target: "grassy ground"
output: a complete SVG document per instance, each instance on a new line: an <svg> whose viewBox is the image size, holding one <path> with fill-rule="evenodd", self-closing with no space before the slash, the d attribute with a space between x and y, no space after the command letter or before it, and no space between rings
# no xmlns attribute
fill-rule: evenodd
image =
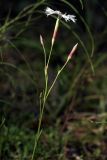
<svg viewBox="0 0 107 160"><path fill-rule="evenodd" d="M102 119L107 116L105 115L101 115L89 114L83 113L85 114L80 114L75 113L77 114L70 114L70 116L68 120L67 121L65 116L64 121L65 122L58 120L54 125L48 126L44 126L44 131L41 137L36 153L36 159L44 160L51 159L53 160L58 159L62 159L66 160L71 159L95 160L99 160L100 159L105 160L107 156L106 150L107 146L106 137L106 125L98 123L99 121L102 122ZM31 159L31 155L33 148L34 141L35 137L34 138L35 133L34 129L35 128L31 129L31 125L28 125L27 128L23 127L18 128L18 127L14 125L9 125L11 126L7 128L5 124L3 128L2 127L2 132L0 132L1 139L0 144L0 151L1 159Z"/></svg>

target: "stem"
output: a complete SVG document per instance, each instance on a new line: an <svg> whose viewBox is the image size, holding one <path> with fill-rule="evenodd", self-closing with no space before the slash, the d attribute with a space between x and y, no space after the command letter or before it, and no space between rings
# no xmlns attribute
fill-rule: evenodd
<svg viewBox="0 0 107 160"><path fill-rule="evenodd" d="M64 69L67 64L69 60L68 58L65 63L61 69L58 71L61 73L63 69Z"/></svg>
<svg viewBox="0 0 107 160"><path fill-rule="evenodd" d="M68 59L63 66L58 72L52 84L47 93L46 98L47 99L52 89L56 82L56 81L58 78L60 74L67 64L68 63Z"/></svg>
<svg viewBox="0 0 107 160"><path fill-rule="evenodd" d="M43 99L43 104L41 108L41 96L40 99L40 112L39 121L37 133L35 138L35 142L32 156L31 160L35 159L34 158L34 157L38 143L40 136L42 132L41 127L43 115L46 102L46 96L47 92L48 80L47 68L46 66L44 70L45 76L45 89Z"/></svg>
<svg viewBox="0 0 107 160"><path fill-rule="evenodd" d="M46 68L46 51L44 45L43 46L44 56L45 66Z"/></svg>
<svg viewBox="0 0 107 160"><path fill-rule="evenodd" d="M46 101L45 97L44 98L43 105L41 111L40 112L39 121L37 133L35 138L35 142L32 156L31 160L35 159L34 158L34 157L38 143L40 136L42 132L41 127L43 115ZM44 95L45 96L45 92Z"/></svg>
<svg viewBox="0 0 107 160"><path fill-rule="evenodd" d="M50 59L52 53L53 45L51 45L51 47L48 59L47 63L46 67L47 65L47 70L48 68L48 67Z"/></svg>
<svg viewBox="0 0 107 160"><path fill-rule="evenodd" d="M40 34L40 41L43 49L44 57L44 67L46 67L46 52L43 40L42 36Z"/></svg>
<svg viewBox="0 0 107 160"><path fill-rule="evenodd" d="M39 138L42 132L42 129L41 131L39 130L38 129L37 134L35 138L35 142L33 151L32 155L31 160L34 160L34 157L37 146Z"/></svg>

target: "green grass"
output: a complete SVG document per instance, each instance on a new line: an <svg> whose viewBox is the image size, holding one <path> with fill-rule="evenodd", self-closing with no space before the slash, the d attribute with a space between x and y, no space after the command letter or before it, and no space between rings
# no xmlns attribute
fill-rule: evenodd
<svg viewBox="0 0 107 160"><path fill-rule="evenodd" d="M54 160L55 159L72 159L78 157L85 160L90 159L94 160L95 159L105 159L106 155L106 149L105 151L106 143L106 130L102 128L102 125L100 124L95 123L95 121L91 121L92 118L95 118L100 121L103 117L103 115L95 116L95 114L76 114L74 115L76 116L72 115L72 120L69 120L65 125L65 120L62 125L58 122L54 125L49 127L45 127L44 131L41 137L38 147L36 151L36 159L40 160L44 159L45 160L50 159ZM29 159L31 158L35 136L34 131L28 128L21 127L19 128L16 126L11 125L7 128L4 124L0 133L1 140L0 141L0 158L3 159ZM102 145L103 142L103 147Z"/></svg>

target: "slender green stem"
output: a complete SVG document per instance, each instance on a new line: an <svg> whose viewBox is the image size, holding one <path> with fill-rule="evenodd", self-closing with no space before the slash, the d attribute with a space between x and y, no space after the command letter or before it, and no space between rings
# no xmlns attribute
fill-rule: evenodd
<svg viewBox="0 0 107 160"><path fill-rule="evenodd" d="M40 136L42 132L41 128L42 120L43 115L46 101L44 99L43 101L43 105L40 112L39 120L37 133L35 138L35 142L32 156L31 160L33 160L35 155L36 150ZM45 93L44 94L45 96Z"/></svg>
<svg viewBox="0 0 107 160"><path fill-rule="evenodd" d="M41 127L43 115L46 101L47 88L48 84L48 77L47 70L46 66L44 70L45 74L45 89L43 97L43 104L41 104L41 96L40 99L40 113L38 127L37 133L35 138L35 142L33 152L31 160L33 160L35 155L36 150L40 136L42 132Z"/></svg>
<svg viewBox="0 0 107 160"><path fill-rule="evenodd" d="M43 42L42 45L44 56L44 65L45 67L43 68L46 68L46 52L45 47Z"/></svg>
<svg viewBox="0 0 107 160"><path fill-rule="evenodd" d="M46 68L46 51L44 45L43 46L44 56L45 66Z"/></svg>
<svg viewBox="0 0 107 160"><path fill-rule="evenodd" d="M60 73L58 72L52 84L47 93L46 98L47 99L48 98L49 94L51 91L58 77Z"/></svg>
<svg viewBox="0 0 107 160"><path fill-rule="evenodd" d="M68 63L68 59L63 66L58 72L52 84L47 93L46 98L47 99L52 89L56 82L56 81L58 78L60 74L67 64Z"/></svg>
<svg viewBox="0 0 107 160"><path fill-rule="evenodd" d="M45 72L45 86L44 99L44 103L46 100L46 95L48 87L48 69L46 65L44 72Z"/></svg>
<svg viewBox="0 0 107 160"><path fill-rule="evenodd" d="M51 47L48 59L47 63L46 67L47 65L47 69L48 69L49 61L50 63L50 58L52 53L53 47L53 45L51 45Z"/></svg>
<svg viewBox="0 0 107 160"><path fill-rule="evenodd" d="M68 58L67 60L63 66L59 71L61 73L63 69L64 69L67 64L69 60Z"/></svg>
<svg viewBox="0 0 107 160"><path fill-rule="evenodd" d="M38 132L35 138L35 142L32 155L31 160L34 160L35 153L37 146L39 138L42 132L42 130L38 130Z"/></svg>

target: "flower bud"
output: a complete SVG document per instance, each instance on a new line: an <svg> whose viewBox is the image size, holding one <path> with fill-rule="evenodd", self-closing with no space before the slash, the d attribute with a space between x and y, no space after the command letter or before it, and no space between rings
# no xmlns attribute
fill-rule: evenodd
<svg viewBox="0 0 107 160"><path fill-rule="evenodd" d="M57 33L59 24L59 16L56 21L56 22L53 34L52 39L52 46L54 44Z"/></svg>
<svg viewBox="0 0 107 160"><path fill-rule="evenodd" d="M40 37L40 42L42 46L44 45L43 40L43 38L41 34Z"/></svg>
<svg viewBox="0 0 107 160"><path fill-rule="evenodd" d="M67 61L71 59L72 57L72 56L76 50L78 45L78 42L72 49L68 56Z"/></svg>

